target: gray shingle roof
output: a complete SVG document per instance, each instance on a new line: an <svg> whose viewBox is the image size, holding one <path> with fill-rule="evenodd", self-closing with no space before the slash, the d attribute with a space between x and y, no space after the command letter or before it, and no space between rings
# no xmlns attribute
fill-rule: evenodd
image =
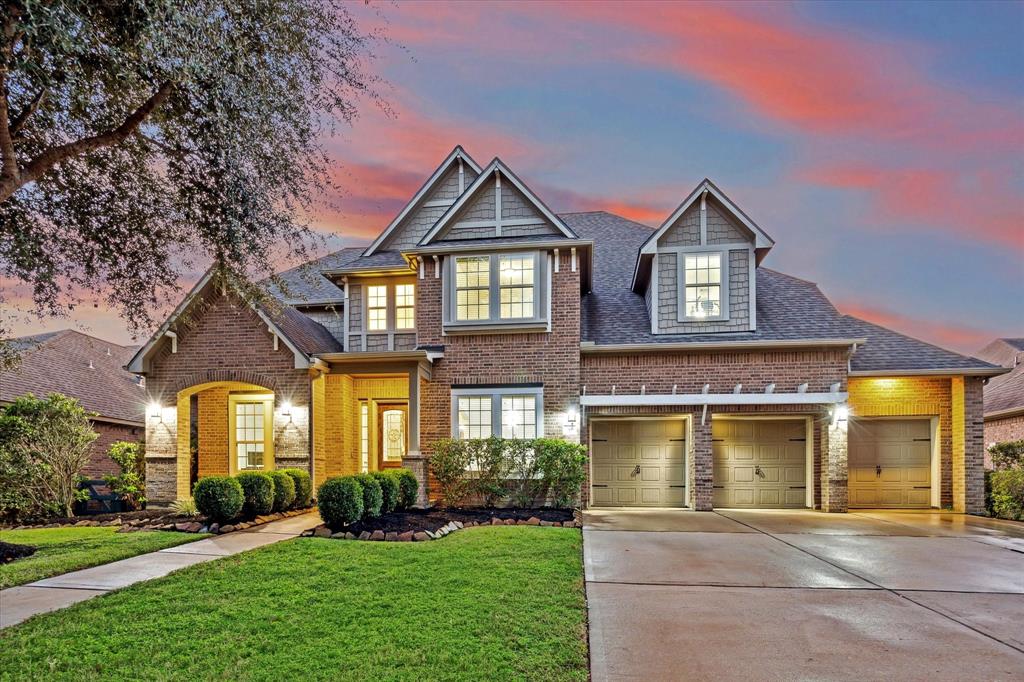
<svg viewBox="0 0 1024 682"><path fill-rule="evenodd" d="M143 424L146 394L134 375L122 369L138 348L119 345L72 330L63 330L14 340L22 351L21 360L17 368L0 372L0 401L9 402L29 392L40 398L57 392L77 399L85 410L107 418Z"/></svg>
<svg viewBox="0 0 1024 682"><path fill-rule="evenodd" d="M582 299L581 339L599 344L680 343L866 338L868 342L854 354L851 364L854 371L868 371L991 368L989 363L952 352L840 313L813 283L763 267L757 269L757 327L755 332L733 332L706 334L652 334L644 298L630 290L638 249L652 233L652 228L605 212L566 213L560 216L578 235L594 242L593 291Z"/></svg>
<svg viewBox="0 0 1024 682"><path fill-rule="evenodd" d="M984 414L989 414L1024 408L1024 338L1002 338L995 340L977 352L977 356L987 361L1005 367L1012 368L1008 374L992 377L984 389Z"/></svg>
<svg viewBox="0 0 1024 682"><path fill-rule="evenodd" d="M348 247L278 274L277 277L285 284L283 288L270 280L265 280L270 293L288 305L312 305L335 304L343 302L343 291L321 273L325 272L352 269L402 267L407 263L398 251L382 251L367 257L361 256L366 247Z"/></svg>
<svg viewBox="0 0 1024 682"><path fill-rule="evenodd" d="M283 306L275 311L265 310L284 335L302 352L308 355L329 352L339 352L343 350L342 345L324 326L291 306Z"/></svg>

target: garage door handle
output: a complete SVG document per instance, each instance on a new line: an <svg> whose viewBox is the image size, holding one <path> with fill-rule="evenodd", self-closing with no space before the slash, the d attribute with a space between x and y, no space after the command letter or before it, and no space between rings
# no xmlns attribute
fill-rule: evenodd
<svg viewBox="0 0 1024 682"><path fill-rule="evenodd" d="M882 469L881 465L876 465L876 478L881 476Z"/></svg>

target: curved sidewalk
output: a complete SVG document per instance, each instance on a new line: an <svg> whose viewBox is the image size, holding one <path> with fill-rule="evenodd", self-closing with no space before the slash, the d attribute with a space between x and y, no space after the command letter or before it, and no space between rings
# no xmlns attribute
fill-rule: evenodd
<svg viewBox="0 0 1024 682"><path fill-rule="evenodd" d="M90 568L68 573L0 591L0 629L15 625L35 615L64 608L71 605L130 585L165 576L178 569L235 554L296 537L303 531L322 523L316 510L308 513L272 522L253 529L212 537Z"/></svg>

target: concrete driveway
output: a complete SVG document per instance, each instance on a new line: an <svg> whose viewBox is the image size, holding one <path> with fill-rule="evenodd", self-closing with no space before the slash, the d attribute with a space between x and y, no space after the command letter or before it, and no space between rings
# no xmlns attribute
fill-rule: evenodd
<svg viewBox="0 0 1024 682"><path fill-rule="evenodd" d="M1024 524L935 512L861 512L839 515L807 511L758 511L602 510L585 513L583 534L593 680L760 680L819 679L847 680L1024 679Z"/></svg>

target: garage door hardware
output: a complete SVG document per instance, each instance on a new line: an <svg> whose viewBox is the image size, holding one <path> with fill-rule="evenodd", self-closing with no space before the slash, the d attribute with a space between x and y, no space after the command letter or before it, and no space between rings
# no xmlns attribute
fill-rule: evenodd
<svg viewBox="0 0 1024 682"><path fill-rule="evenodd" d="M789 489L806 489L806 486L789 486Z"/></svg>
<svg viewBox="0 0 1024 682"><path fill-rule="evenodd" d="M641 467L637 464L631 473L631 477L634 477L640 474L641 470Z"/></svg>
<svg viewBox="0 0 1024 682"><path fill-rule="evenodd" d="M931 438L914 438L913 441L916 442L931 442Z"/></svg>
<svg viewBox="0 0 1024 682"><path fill-rule="evenodd" d="M676 438L674 439L669 439L670 442L685 442L685 438Z"/></svg>
<svg viewBox="0 0 1024 682"><path fill-rule="evenodd" d="M668 487L673 488L685 488L685 485L671 485Z"/></svg>
<svg viewBox="0 0 1024 682"><path fill-rule="evenodd" d="M712 487L715 489L724 489L725 486L723 485L716 485Z"/></svg>
<svg viewBox="0 0 1024 682"><path fill-rule="evenodd" d="M606 488L609 486L606 484L592 484L592 487L595 488Z"/></svg>
<svg viewBox="0 0 1024 682"><path fill-rule="evenodd" d="M607 439L602 439L592 438L591 441L594 442L607 442Z"/></svg>
<svg viewBox="0 0 1024 682"><path fill-rule="evenodd" d="M882 471L882 469L881 465L876 465L876 478L880 476Z"/></svg>
<svg viewBox="0 0 1024 682"><path fill-rule="evenodd" d="M806 438L790 438L789 441L792 442L806 442Z"/></svg>
<svg viewBox="0 0 1024 682"><path fill-rule="evenodd" d="M930 486L914 486L914 489L929 489L932 487Z"/></svg>
<svg viewBox="0 0 1024 682"><path fill-rule="evenodd" d="M719 439L713 438L712 437L712 442L724 442L725 439L717 438Z"/></svg>

